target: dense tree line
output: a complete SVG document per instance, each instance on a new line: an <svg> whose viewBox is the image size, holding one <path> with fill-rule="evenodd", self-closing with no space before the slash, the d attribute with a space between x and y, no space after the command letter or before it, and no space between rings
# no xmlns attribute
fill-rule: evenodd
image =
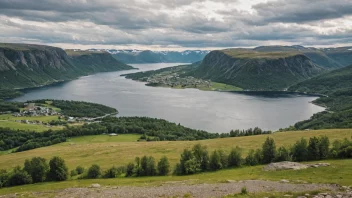
<svg viewBox="0 0 352 198"><path fill-rule="evenodd" d="M30 160L26 160L22 169L20 166L15 167L12 171L9 172L5 170L0 170L0 188L5 187L21 185L27 184L36 183L47 181L63 181L68 179L69 175L68 169L63 159L59 157L54 157L47 163L46 159L39 157L35 157Z"/></svg>
<svg viewBox="0 0 352 198"><path fill-rule="evenodd" d="M9 99L21 96L21 95L24 94L19 91L14 89L10 89L2 87L0 87L0 99Z"/></svg>
<svg viewBox="0 0 352 198"><path fill-rule="evenodd" d="M214 171L227 168L234 168L244 166L252 166L274 162L287 161L312 161L333 158L352 158L352 141L346 139L333 141L331 148L329 139L325 136L319 137L312 137L308 140L302 138L289 148L283 147L277 148L274 139L268 137L262 145L261 149L251 150L245 158L242 157L242 149L238 147L234 148L228 153L220 149L215 150L209 154L207 147L200 144L194 145L192 149L185 149L180 156L180 162L176 164L173 174L178 175L186 175L209 171ZM154 157L150 156L145 156L141 157L136 157L134 162L131 162L124 166L114 166L104 171L95 163L86 170L82 167L78 166L69 173L69 171L63 159L59 157L53 157L47 164L46 159L39 157L35 157L30 160L26 160L23 168L17 166L12 171L0 170L0 188L3 187L36 183L47 181L62 181L67 180L70 176L75 178L82 179L110 178L127 177L160 176L168 175L171 170L168 158L164 156L157 163Z"/></svg>
<svg viewBox="0 0 352 198"><path fill-rule="evenodd" d="M304 137L289 148L283 147L277 148L274 139L268 137L263 144L261 149L254 150L250 150L248 154L244 159L242 156L242 150L238 147L234 148L228 153L220 149L213 151L210 155L206 147L199 144L195 145L191 150L185 149L181 155L180 162L175 166L174 174L179 175L186 175L209 171L215 171L220 169L244 166L253 166L261 164L267 164L272 162L291 161L311 161L332 158L352 158L352 141L345 139L342 141L334 141L331 148L329 140L326 136L319 137L311 137L308 142Z"/></svg>
<svg viewBox="0 0 352 198"><path fill-rule="evenodd" d="M9 102L1 101L0 99L0 113L3 112L1 113L12 112L20 112L20 108L23 108L23 103L15 102Z"/></svg>
<svg viewBox="0 0 352 198"><path fill-rule="evenodd" d="M112 133L123 134L141 134L140 140L155 141L177 141L190 140L188 141L220 138L245 136L265 134L272 133L269 131L264 131L259 128L244 130L237 130L227 133L219 135L218 133L210 133L205 131L192 129L183 126L179 124L172 123L162 119L142 117L106 117L99 123L86 124L82 126L67 127L61 130L55 131L49 130L41 133L21 130L14 130L7 128L0 128L0 150L7 150L19 147L15 150L18 152L51 145L64 142L69 138L74 137L90 135L96 135Z"/></svg>
<svg viewBox="0 0 352 198"><path fill-rule="evenodd" d="M87 102L79 101L56 100L55 100L42 99L42 100L27 101L39 104L46 104L47 101L52 101L52 105L56 107L61 109L61 113L64 115L74 117L99 117L103 116L107 114L112 114L117 113L117 110L114 108L99 104Z"/></svg>

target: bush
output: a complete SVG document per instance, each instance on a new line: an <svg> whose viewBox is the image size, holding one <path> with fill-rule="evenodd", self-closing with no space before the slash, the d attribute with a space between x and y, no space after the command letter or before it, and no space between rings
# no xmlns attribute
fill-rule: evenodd
<svg viewBox="0 0 352 198"><path fill-rule="evenodd" d="M211 154L210 159L210 165L209 165L211 170L215 171L223 168L223 165L222 165L220 156L217 150L216 150Z"/></svg>
<svg viewBox="0 0 352 198"><path fill-rule="evenodd" d="M252 148L252 151L251 149L245 159L245 165L250 166L254 166L259 164L259 162L255 155L255 152Z"/></svg>
<svg viewBox="0 0 352 198"><path fill-rule="evenodd" d="M223 168L228 167L228 156L221 148L220 150L219 148L218 153L220 157L220 161L223 167Z"/></svg>
<svg viewBox="0 0 352 198"><path fill-rule="evenodd" d="M179 165L175 171L178 175L193 174L201 171L199 161L196 160L193 154L193 152L187 149L185 149L181 155L181 157Z"/></svg>
<svg viewBox="0 0 352 198"><path fill-rule="evenodd" d="M193 155L197 163L199 164L200 168L201 171L205 171L208 170L209 166L209 156L208 151L206 146L201 146L200 144L196 144L192 149Z"/></svg>
<svg viewBox="0 0 352 198"><path fill-rule="evenodd" d="M247 187L242 187L241 190L241 194L243 195L247 195L248 193L247 189L245 188Z"/></svg>
<svg viewBox="0 0 352 198"><path fill-rule="evenodd" d="M275 160L275 162L288 161L292 161L292 156L289 151L289 150L284 147L279 147L279 148L276 155Z"/></svg>
<svg viewBox="0 0 352 198"><path fill-rule="evenodd" d="M100 177L102 173L101 172L100 166L95 164L91 166L88 170L87 174L87 178L92 179L98 178Z"/></svg>
<svg viewBox="0 0 352 198"><path fill-rule="evenodd" d="M308 149L307 142L303 137L301 140L297 141L294 145L292 149L293 159L295 161L301 162L302 161L307 161L308 157Z"/></svg>
<svg viewBox="0 0 352 198"><path fill-rule="evenodd" d="M263 145L262 146L263 160L262 158L264 164L267 164L273 162L275 158L276 154L276 147L274 139L267 137L267 138Z"/></svg>
<svg viewBox="0 0 352 198"><path fill-rule="evenodd" d="M109 169L106 171L105 172L103 177L106 178L115 178L119 177L122 173L120 171L117 167L113 166L113 167Z"/></svg>
<svg viewBox="0 0 352 198"><path fill-rule="evenodd" d="M49 165L47 164L45 159L40 157L35 157L30 160L26 160L24 164L24 169L27 173L31 175L32 178L34 183L46 181L45 180L49 170Z"/></svg>
<svg viewBox="0 0 352 198"><path fill-rule="evenodd" d="M8 185L9 173L5 170L0 170L0 188L4 187Z"/></svg>
<svg viewBox="0 0 352 198"><path fill-rule="evenodd" d="M233 148L230 153L228 157L228 166L231 167L237 167L241 166L242 159L241 156L241 149L238 147L234 148Z"/></svg>
<svg viewBox="0 0 352 198"><path fill-rule="evenodd" d="M158 163L157 168L158 166L158 173L159 175L163 176L167 175L170 171L170 165L167 157L165 156L163 157L162 157Z"/></svg>
<svg viewBox="0 0 352 198"><path fill-rule="evenodd" d="M329 148L330 144L329 139L327 136L322 136L321 138L320 136L319 149L320 155L320 159L324 159L328 158L329 154Z"/></svg>
<svg viewBox="0 0 352 198"><path fill-rule="evenodd" d="M71 170L70 175L72 177L79 175L78 174L76 170Z"/></svg>
<svg viewBox="0 0 352 198"><path fill-rule="evenodd" d="M133 164L132 162L130 163L126 166L126 175L124 176L128 177L133 176L135 168L134 162Z"/></svg>
<svg viewBox="0 0 352 198"><path fill-rule="evenodd" d="M320 145L319 139L316 137L312 137L311 139L310 137L308 148L308 160L319 160L320 158L319 143Z"/></svg>
<svg viewBox="0 0 352 198"><path fill-rule="evenodd" d="M20 185L31 184L33 181L31 177L27 172L23 170L19 167L16 167L10 175L8 181L8 186L15 186Z"/></svg>
<svg viewBox="0 0 352 198"><path fill-rule="evenodd" d="M85 170L82 166L77 166L75 170L76 170L77 174L79 174L79 175L85 172L83 171Z"/></svg>
<svg viewBox="0 0 352 198"><path fill-rule="evenodd" d="M48 179L52 180L53 181L62 181L67 180L69 175L67 166L66 166L65 162L62 158L55 156L50 160L49 165L50 169L48 175Z"/></svg>

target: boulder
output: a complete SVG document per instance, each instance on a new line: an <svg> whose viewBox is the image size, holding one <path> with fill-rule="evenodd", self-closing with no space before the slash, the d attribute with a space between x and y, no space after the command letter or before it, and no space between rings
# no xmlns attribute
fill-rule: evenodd
<svg viewBox="0 0 352 198"><path fill-rule="evenodd" d="M309 166L295 162L284 161L284 162L271 163L267 165L264 167L264 171L269 171L286 170L296 170L305 169L309 167Z"/></svg>
<svg viewBox="0 0 352 198"><path fill-rule="evenodd" d="M91 184L91 186L89 187L94 188L100 188L102 186L99 184Z"/></svg>

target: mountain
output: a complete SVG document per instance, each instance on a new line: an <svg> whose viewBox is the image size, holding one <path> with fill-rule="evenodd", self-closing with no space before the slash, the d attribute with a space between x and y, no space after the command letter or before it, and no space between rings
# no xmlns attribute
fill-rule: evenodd
<svg viewBox="0 0 352 198"><path fill-rule="evenodd" d="M160 63L164 62L171 63L191 63L196 62L202 60L209 51L197 50L188 50L180 52L174 51L156 51L146 50L142 51L136 50L103 50L109 52L112 56L118 60L128 64L137 63ZM90 50L99 51L96 49L92 49Z"/></svg>
<svg viewBox="0 0 352 198"><path fill-rule="evenodd" d="M70 57L72 63L80 69L85 72L90 73L104 72L115 71L123 70L132 69L132 67L121 62L112 57L112 55L106 52L95 52L91 51L75 50L66 50L67 55Z"/></svg>
<svg viewBox="0 0 352 198"><path fill-rule="evenodd" d="M218 50L210 52L203 60L197 69L189 74L195 77L205 79L209 79L213 81L237 86L249 90L283 90L296 83L311 78L327 70L312 62L308 57L300 53L291 51L271 52L262 52L251 49L227 49L225 50Z"/></svg>
<svg viewBox="0 0 352 198"><path fill-rule="evenodd" d="M255 51L264 52L280 52L284 51L289 52L294 52L301 53L305 55L313 61L314 63L319 65L330 69L334 69L344 67L349 65L352 64L352 47L325 48L315 48L309 47L309 48L297 45L293 45L295 46L262 46L254 48Z"/></svg>
<svg viewBox="0 0 352 198"><path fill-rule="evenodd" d="M323 74L308 80L302 82L290 87L289 90L294 91L313 93L326 94L328 95L340 90L352 89L352 65L348 66L340 69L334 70L328 73Z"/></svg>
<svg viewBox="0 0 352 198"><path fill-rule="evenodd" d="M338 128L352 128L352 65L336 70L334 70L297 84L289 88L290 91L295 91L311 93L317 93L327 95L327 97L322 97L314 101L315 104L323 106L328 110L314 115L308 120L296 123L293 127L298 130L303 129L315 129Z"/></svg>
<svg viewBox="0 0 352 198"><path fill-rule="evenodd" d="M55 47L41 45L21 44L15 44L5 43L0 45L0 83L2 88L24 88L40 86L50 84L55 82L73 79L81 76L104 71L116 71L124 69L130 69L131 67L119 62L113 58L107 53L100 53L84 51L72 53L70 57L63 49Z"/></svg>

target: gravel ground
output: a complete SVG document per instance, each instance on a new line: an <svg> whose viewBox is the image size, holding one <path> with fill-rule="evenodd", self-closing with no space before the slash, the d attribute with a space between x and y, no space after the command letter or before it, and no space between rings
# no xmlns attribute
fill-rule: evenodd
<svg viewBox="0 0 352 198"><path fill-rule="evenodd" d="M165 184L161 186L151 187L131 187L127 186L119 187L103 187L93 188L70 188L63 190L51 192L54 197L62 198L69 197L95 198L96 197L108 198L113 197L134 198L169 197L184 197L185 195L204 198L211 197L222 197L231 194L240 193L242 188L245 187L249 193L258 192L268 192L272 191L281 192L305 192L317 190L328 190L335 191L339 189L339 186L331 184L296 184L275 182L271 181L248 180L246 181L211 184L201 184L189 185L181 183ZM42 197L46 193L35 193L31 196L38 197ZM13 195L6 196L7 197L17 197ZM17 196L21 196L19 193Z"/></svg>

